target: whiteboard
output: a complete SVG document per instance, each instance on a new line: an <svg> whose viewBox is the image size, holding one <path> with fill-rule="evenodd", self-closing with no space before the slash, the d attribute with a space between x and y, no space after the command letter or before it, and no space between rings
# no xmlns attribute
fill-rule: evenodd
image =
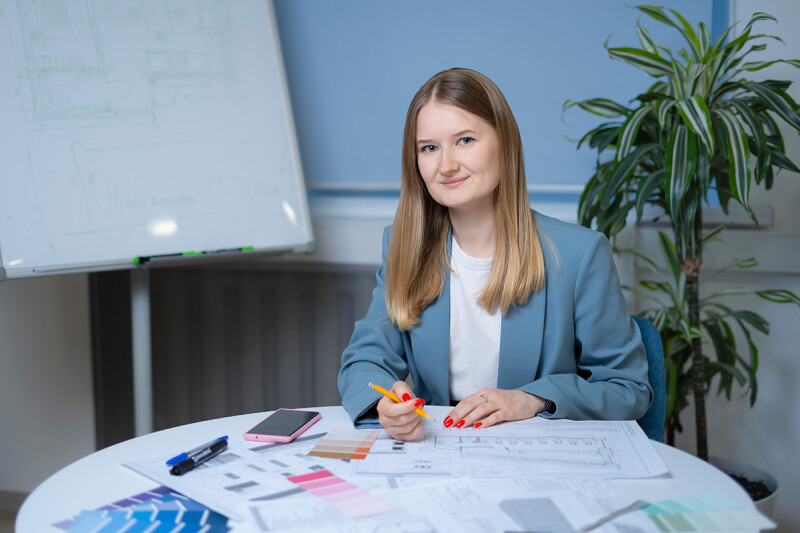
<svg viewBox="0 0 800 533"><path fill-rule="evenodd" d="M237 250L299 250L313 246L310 218L273 8L269 0L120 0L0 1L0 108L2 189L0 193L2 276L15 277L132 267L146 258Z"/></svg>

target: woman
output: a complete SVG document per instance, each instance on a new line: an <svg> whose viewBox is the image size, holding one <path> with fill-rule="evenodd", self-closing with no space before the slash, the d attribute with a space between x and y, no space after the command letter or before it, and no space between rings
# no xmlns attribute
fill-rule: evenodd
<svg viewBox="0 0 800 533"><path fill-rule="evenodd" d="M540 416L576 419L635 419L645 414L653 394L647 379L647 364L641 338L622 297L609 243L602 234L530 211L518 125L501 91L485 75L466 69L453 69L437 73L420 88L409 106L403 138L401 195L393 226L384 231L382 264L367 317L357 322L349 345L344 352L338 382L343 404L359 427L381 424L394 439L413 440L422 432L421 418L412 411L425 403L455 406L444 421L445 427L487 427L501 422ZM367 387L370 381L392 390L404 402L396 403ZM404 381L411 374L414 390Z"/></svg>

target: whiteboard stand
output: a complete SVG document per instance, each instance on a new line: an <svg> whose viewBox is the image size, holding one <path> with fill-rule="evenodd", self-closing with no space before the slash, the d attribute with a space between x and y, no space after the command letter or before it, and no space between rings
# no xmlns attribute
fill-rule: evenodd
<svg viewBox="0 0 800 533"><path fill-rule="evenodd" d="M131 310L132 328L133 384L135 435L140 436L153 432L153 414L151 341L150 305L149 282L149 267L141 266L131 270Z"/></svg>

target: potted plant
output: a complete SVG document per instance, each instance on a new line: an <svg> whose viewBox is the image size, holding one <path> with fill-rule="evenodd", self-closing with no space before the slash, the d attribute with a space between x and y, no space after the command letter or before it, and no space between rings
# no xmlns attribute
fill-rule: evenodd
<svg viewBox="0 0 800 533"><path fill-rule="evenodd" d="M799 107L786 92L791 81L750 81L747 73L767 68L779 61L748 61L749 54L766 49L764 41L778 37L754 33L754 24L777 19L765 13L755 13L736 38L731 38L735 24L713 42L708 28L701 22L695 29L677 11L638 5L639 12L678 31L688 45L676 53L655 43L639 21L636 26L641 48L608 48L609 57L637 66L655 78L653 85L626 105L602 98L565 102L564 110L575 106L609 119L584 135L577 145L587 145L597 151L597 166L579 201L579 221L612 237L625 227L632 213L640 222L648 209L656 209L672 231L658 236L664 267L642 252L629 249L661 278L639 282L640 289L656 299L656 305L640 312L658 326L664 346L668 396L666 440L672 445L676 431L682 431L680 416L691 392L694 398L698 457L708 460L705 402L713 378L718 378L718 390L730 397L734 380L749 392L751 405L756 400L758 351L751 334L752 330L768 333L769 323L751 310L735 310L726 303L725 297L750 293L775 302L800 304L798 296L787 290L751 291L740 288L727 288L712 294L700 294L703 248L720 237L725 225L703 232L703 210L714 193L726 215L732 202L739 205L757 222L749 201L752 183L771 189L779 169L800 170L786 155L779 120L800 132ZM741 259L708 276L714 276L730 268L746 268L755 265L755 259ZM746 340L745 353L734 339L736 328ZM778 60L799 67L800 60Z"/></svg>

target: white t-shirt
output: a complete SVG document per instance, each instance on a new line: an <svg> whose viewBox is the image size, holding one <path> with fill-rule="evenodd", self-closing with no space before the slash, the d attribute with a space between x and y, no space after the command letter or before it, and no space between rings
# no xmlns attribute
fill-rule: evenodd
<svg viewBox="0 0 800 533"><path fill-rule="evenodd" d="M454 237L452 241L450 288L450 368L449 384L451 400L458 401L484 387L497 388L497 383L502 314L498 308L491 314L477 304L477 297L487 282L492 266L493 258L472 258L460 249Z"/></svg>

